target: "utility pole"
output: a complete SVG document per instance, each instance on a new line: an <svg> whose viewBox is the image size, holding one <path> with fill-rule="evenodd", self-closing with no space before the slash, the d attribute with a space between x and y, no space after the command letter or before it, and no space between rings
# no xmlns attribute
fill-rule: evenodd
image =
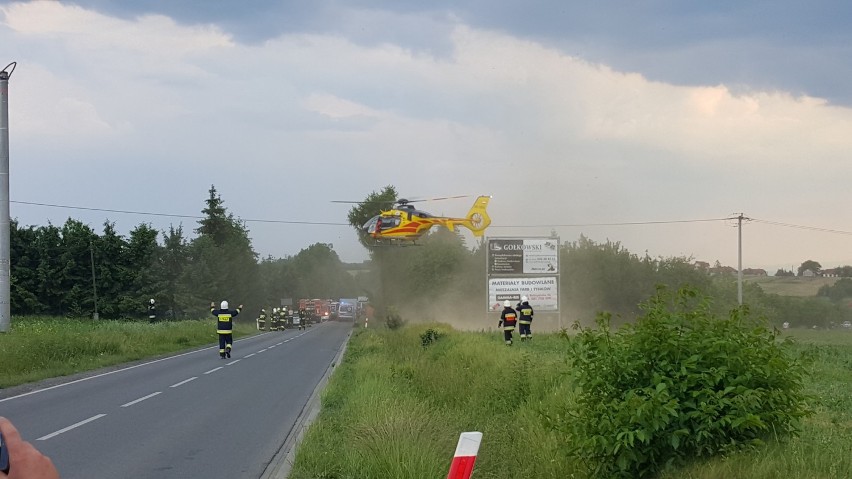
<svg viewBox="0 0 852 479"><path fill-rule="evenodd" d="M90 258L91 262L92 278L94 298L94 309L93 320L99 320L98 307L98 303L96 283L96 279L93 248L93 243L90 239Z"/></svg>
<svg viewBox="0 0 852 479"><path fill-rule="evenodd" d="M743 281L742 258L742 224L744 217L742 213L740 213L737 218L738 220L738 303L741 307L743 303Z"/></svg>
<svg viewBox="0 0 852 479"><path fill-rule="evenodd" d="M11 234L10 223L9 138L8 91L8 82L16 66L16 62L12 62L0 72L0 332L7 332L10 327L10 238Z"/></svg>

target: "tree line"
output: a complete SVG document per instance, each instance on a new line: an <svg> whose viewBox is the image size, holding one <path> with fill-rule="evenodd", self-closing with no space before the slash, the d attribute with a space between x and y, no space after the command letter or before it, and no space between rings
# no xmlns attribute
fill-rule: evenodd
<svg viewBox="0 0 852 479"><path fill-rule="evenodd" d="M369 296L382 315L388 305L408 316L439 321L448 314L481 319L486 309L486 252L483 244L467 245L462 235L435 227L412 247L374 247L359 227L397 195L392 185L370 195L350 212L349 219L371 256L356 278L328 244L316 243L287 258L258 258L245 224L228 212L215 187L211 187L192 239L188 239L181 225L161 232L141 223L125 237L117 233L113 223L105 222L101 234L77 220L69 219L61 226L21 226L14 220L11 226L11 308L13 314L89 317L95 309L95 289L99 316L106 319L145 318L148 299L155 298L161 318L194 318L206 316L209 302L224 299L246 305L249 316L263 307L278 306L282 298L331 298ZM612 312L615 322L632 321L640 312L638 306L654 295L660 286L675 290L687 284L713 299L712 307L720 314L737 308L737 278L724 275L712 276L696 267L689 257L655 257L633 254L615 240L597 243L581 235L576 241L563 242L560 249L560 304L572 319L591 321L599 311ZM764 293L759 286L746 282L743 295L750 308L778 325L831 327L851 318L847 300L852 294L848 281L842 281L810 298L783 297Z"/></svg>
<svg viewBox="0 0 852 479"><path fill-rule="evenodd" d="M100 317L106 319L132 319L146 317L149 299L155 300L159 317L169 319L197 318L206 315L210 302L228 299L235 304L243 303L249 311L279 304L282 298L318 297L323 298L345 297L364 294L329 244L312 244L293 257L259 259L253 248L246 224L227 211L215 185L211 187L193 238L189 239L180 224L161 232L144 223L137 226L125 237L117 233L113 222L106 221L100 234L78 220L69 218L63 225L23 226L16 221L11 222L10 249L10 303L13 315L42 315L90 318L96 307Z"/></svg>

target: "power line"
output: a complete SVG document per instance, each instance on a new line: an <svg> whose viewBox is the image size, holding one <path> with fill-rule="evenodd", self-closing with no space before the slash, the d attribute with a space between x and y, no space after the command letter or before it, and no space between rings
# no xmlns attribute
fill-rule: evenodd
<svg viewBox="0 0 852 479"><path fill-rule="evenodd" d="M135 211L84 207L20 201L9 201L12 203L48 207L91 211L108 212L124 214L131 214L147 216L155 216L181 218L196 219L203 219L207 216L187 215ZM263 223L297 224L310 225L348 226L348 223L324 222L297 221L293 220L244 219L239 218L240 221L248 222Z"/></svg>
<svg viewBox="0 0 852 479"><path fill-rule="evenodd" d="M713 222L736 220L740 216L730 216L722 218L689 219L683 220L638 221L630 222L590 223L556 224L501 225L492 224L489 228L539 228L621 226L627 226ZM99 208L21 201L11 201L9 203L56 208L138 215L194 219L203 219L207 216L189 215ZM845 235L852 235L852 232L832 229L744 217L743 220L764 224L814 231ZM255 223L267 223L313 225L336 226L351 226L347 223L333 222L320 222L289 220L259 219L247 219L239 218L240 221Z"/></svg>
<svg viewBox="0 0 852 479"><path fill-rule="evenodd" d="M600 223L557 224L551 224L547 225L543 224L535 225L491 225L490 228L530 228L561 227L579 227L602 226L626 226L643 225L666 224L686 223L707 222L727 221L738 218L734 217L727 217L725 218L695 219L683 220L672 220L652 221L630 222Z"/></svg>
<svg viewBox="0 0 852 479"><path fill-rule="evenodd" d="M852 232L818 227L800 225L757 219L752 218L751 220L755 222L760 223L778 226L800 229L823 232L846 235L852 235Z"/></svg>

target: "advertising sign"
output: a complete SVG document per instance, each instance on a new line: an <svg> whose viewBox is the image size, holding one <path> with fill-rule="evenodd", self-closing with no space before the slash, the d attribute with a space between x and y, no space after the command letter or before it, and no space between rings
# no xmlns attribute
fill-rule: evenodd
<svg viewBox="0 0 852 479"><path fill-rule="evenodd" d="M509 300L513 307L520 301L521 296L527 296L530 305L537 311L558 311L558 282L556 276L540 276L542 277L510 278L489 278L488 282L489 302L488 307L490 311L498 312L502 310L504 301Z"/></svg>
<svg viewBox="0 0 852 479"><path fill-rule="evenodd" d="M558 274L558 240L551 238L519 239L493 238L488 240L488 274Z"/></svg>

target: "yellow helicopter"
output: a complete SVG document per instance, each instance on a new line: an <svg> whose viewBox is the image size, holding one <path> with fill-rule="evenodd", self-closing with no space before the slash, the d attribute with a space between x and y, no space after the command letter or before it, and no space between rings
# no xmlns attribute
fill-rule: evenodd
<svg viewBox="0 0 852 479"><path fill-rule="evenodd" d="M457 226L467 227L477 237L482 236L486 228L490 225L491 221L486 209L491 197L487 196L478 196L464 218L457 218L436 216L424 211L415 209L411 201L404 199L397 200L393 208L373 217L362 226L363 231L376 240L378 244L407 243L412 244L434 226L442 226L454 232Z"/></svg>

